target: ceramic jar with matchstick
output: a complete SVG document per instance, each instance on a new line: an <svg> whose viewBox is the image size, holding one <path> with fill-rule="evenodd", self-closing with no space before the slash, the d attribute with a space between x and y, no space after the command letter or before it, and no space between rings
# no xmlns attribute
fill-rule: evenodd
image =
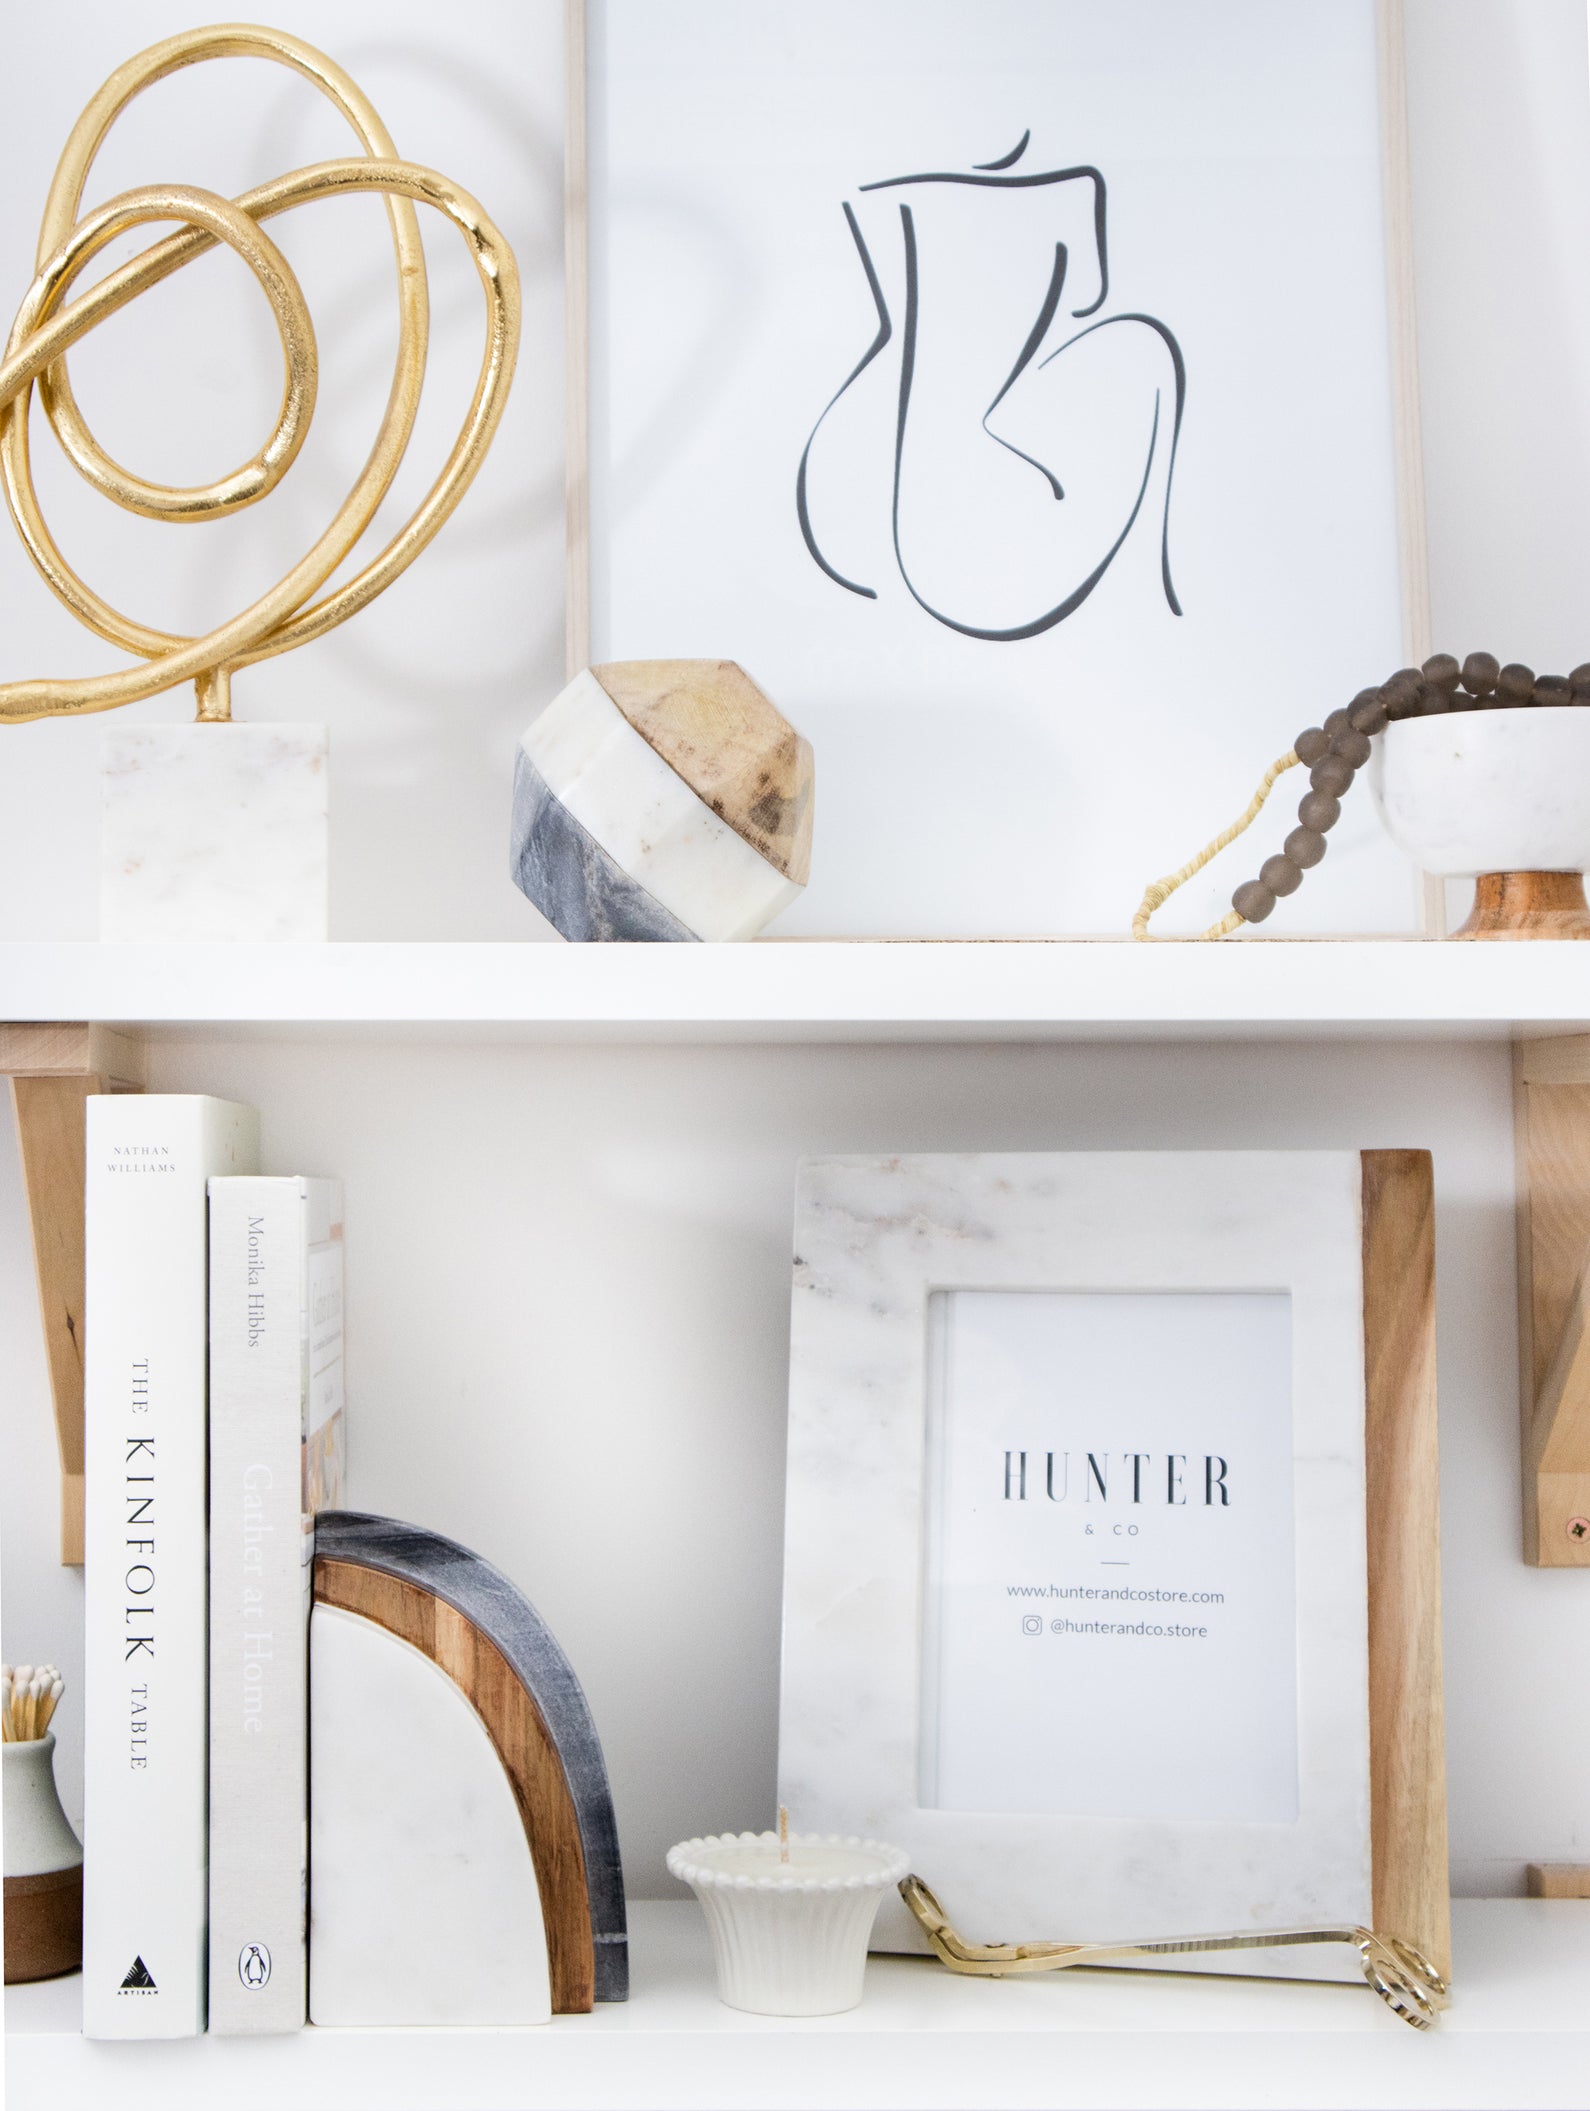
<svg viewBox="0 0 1590 2111"><path fill-rule="evenodd" d="M869 1937L884 1893L908 1873L908 1856L881 1842L851 1837L790 1834L787 1810L780 1808L778 1832L700 1837L675 1845L666 1858L670 1873L690 1885L705 1913L711 1934L720 1997L726 2005L755 2014L810 2016L847 2012L861 2001Z"/></svg>
<svg viewBox="0 0 1590 2111"><path fill-rule="evenodd" d="M54 1665L0 1667L0 1735L3 1739L4 1801L4 1976L6 1985L59 1976L80 1969L82 1950L82 1849L62 1809L54 1776L55 1737L48 1727L64 1689Z"/></svg>

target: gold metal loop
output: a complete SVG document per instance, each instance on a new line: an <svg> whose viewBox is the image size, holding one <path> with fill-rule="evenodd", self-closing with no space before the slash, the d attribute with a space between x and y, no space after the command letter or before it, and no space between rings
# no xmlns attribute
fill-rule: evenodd
<svg viewBox="0 0 1590 2111"><path fill-rule="evenodd" d="M520 286L512 251L476 200L432 170L397 160L383 125L353 82L320 53L281 32L234 25L170 38L117 70L74 127L47 204L39 274L24 301L0 364L0 480L23 542L51 589L89 628L151 664L81 681L36 680L0 685L0 722L109 710L191 679L199 685L201 719L227 716L230 671L322 636L382 592L435 536L476 474L499 424L515 364L520 326ZM170 520L212 519L261 497L289 467L312 412L316 372L313 332L295 279L254 223L318 199L368 192L386 196L399 269L400 339L393 381L375 446L327 531L280 581L241 613L197 639L136 623L93 592L68 565L43 520L30 474L28 418L35 381L63 444L90 482L123 505ZM213 246L219 238L240 249L273 300L289 370L278 431L251 464L218 484L183 493L133 480L98 447L73 401L63 355L88 329ZM229 202L178 185L127 193L75 223L85 175L110 123L131 96L165 74L205 58L238 55L277 58L322 88L371 148L369 156L326 162L278 178ZM472 403L440 473L409 521L357 575L317 602L310 601L356 544L390 486L412 431L424 372L429 305L414 202L423 202L452 220L472 253L487 304L485 342ZM73 278L131 214L188 222L62 307Z"/></svg>
<svg viewBox="0 0 1590 2111"><path fill-rule="evenodd" d="M398 151L379 116L350 76L314 48L282 31L233 23L183 32L157 43L120 66L99 89L77 121L61 155L44 210L37 255L41 276L52 253L67 242L77 218L88 174L108 132L127 105L146 88L191 65L226 57L251 57L285 65L311 83L336 106L369 155L395 161ZM65 454L90 483L117 504L148 517L187 520L219 517L266 496L289 466L297 448L283 449L281 427L250 464L211 485L181 492L134 477L106 455L82 418L63 358L46 371L40 383L41 402ZM420 362L423 369L428 322L428 296L417 220L409 202L393 200L389 206L400 284L406 292L413 273L418 307L402 316L402 335L416 328ZM412 429L416 390L398 451L399 458Z"/></svg>
<svg viewBox="0 0 1590 2111"><path fill-rule="evenodd" d="M53 316L64 326L69 312L59 305L81 272L108 243L135 225L177 219L226 243L249 266L273 308L287 369L281 409L273 436L248 464L209 486L184 489L146 483L114 463L95 443L73 409L74 426L56 436L87 481L126 509L150 517L201 521L234 512L272 490L296 457L311 421L318 385L318 361L313 327L301 288L282 255L247 212L212 193L187 186L150 186L127 193L83 219L41 268L13 326L12 343L31 337L34 345L26 364L40 376L41 399L49 409L51 376L65 376L64 346L82 336L106 312L102 307L84 315L82 302L60 341L62 349L40 373L39 325Z"/></svg>

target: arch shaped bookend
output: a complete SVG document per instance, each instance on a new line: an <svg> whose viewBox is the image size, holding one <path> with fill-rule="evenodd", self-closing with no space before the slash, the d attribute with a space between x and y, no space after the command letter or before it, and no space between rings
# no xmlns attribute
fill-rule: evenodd
<svg viewBox="0 0 1590 2111"><path fill-rule="evenodd" d="M544 1622L516 1587L487 1561L439 1534L379 1516L333 1510L317 1517L311 1657L311 2017L318 2022L382 2022L383 1972L392 1978L407 2021L514 2023L538 2020L532 1901L512 1905L503 1889L516 1865L539 1904L547 1973L541 2015L589 2012L594 2003L628 1998L628 1956L622 1872L605 1762L589 1708L571 1665ZM464 1991L447 2013L418 2014L415 1959L396 1966L373 1955L366 1976L371 2013L348 2013L363 1998L345 1961L359 1944L357 1920L380 1888L367 1863L354 1867L353 1835L366 1859L378 1849L381 1823L390 1823L392 1867L415 1852L414 1832L425 1807L408 1710L426 1678L408 1654L420 1655L457 1690L483 1733L509 1796L469 1798L482 1826L467 1860L479 1914L478 1930L433 1930L455 1971L471 1940L481 1959L481 1999L499 2002L492 2015L458 2013ZM370 1767L382 1741L412 1763L401 1780L392 1775L386 1810L355 1807L347 1761L357 1753L354 1779ZM506 1811L510 1799L521 1829L529 1867L495 1824L491 1804ZM421 1945L426 1939L426 1900L415 1897L404 1920ZM453 1752L455 1724L444 1706L435 1714L438 1744ZM327 1829L336 1811L351 1813L347 1844ZM502 1958L528 1959L504 1980Z"/></svg>

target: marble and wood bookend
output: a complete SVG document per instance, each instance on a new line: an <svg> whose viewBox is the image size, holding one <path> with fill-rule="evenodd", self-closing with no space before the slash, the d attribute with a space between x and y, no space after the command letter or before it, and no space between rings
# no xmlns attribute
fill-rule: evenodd
<svg viewBox="0 0 1590 2111"><path fill-rule="evenodd" d="M388 1518L333 1511L317 1519L311 1650L310 2016L316 2024L511 2027L628 1998L628 1959L622 1870L603 1754L584 1694L566 1656L524 1595L488 1562L443 1537Z"/></svg>
<svg viewBox="0 0 1590 2111"><path fill-rule="evenodd" d="M548 705L522 738L517 756L511 831L511 871L515 882L567 940L676 941L750 939L802 892L809 874L813 815L813 758L810 746L739 666L726 660L627 661L584 670Z"/></svg>

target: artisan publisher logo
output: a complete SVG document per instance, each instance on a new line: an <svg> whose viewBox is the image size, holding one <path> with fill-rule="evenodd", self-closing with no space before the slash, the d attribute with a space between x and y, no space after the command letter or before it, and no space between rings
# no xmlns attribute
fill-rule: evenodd
<svg viewBox="0 0 1590 2111"><path fill-rule="evenodd" d="M268 1983L271 1975L271 1960L269 1951L264 1945L248 1944L241 1951L238 1962L238 1975L243 1986L251 1991L263 1989Z"/></svg>
<svg viewBox="0 0 1590 2111"><path fill-rule="evenodd" d="M141 1956L137 1956L121 1984L119 1991L123 1993L150 1994L157 1992L156 1984Z"/></svg>

